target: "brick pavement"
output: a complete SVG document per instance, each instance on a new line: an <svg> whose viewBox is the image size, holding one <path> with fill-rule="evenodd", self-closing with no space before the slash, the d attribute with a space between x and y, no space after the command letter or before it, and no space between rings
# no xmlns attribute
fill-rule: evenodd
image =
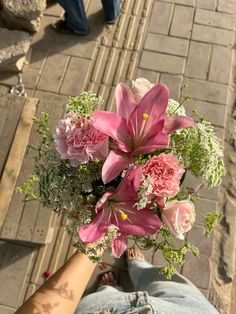
<svg viewBox="0 0 236 314"><path fill-rule="evenodd" d="M43 99L51 99L49 105L59 100L63 103L66 95L77 95L84 89L89 89L103 96L105 100L105 109L114 109L114 87L120 81L129 81L136 77L145 77L153 82L162 82L170 87L171 97L180 101L185 92L183 86L187 82L191 98L187 107L188 114L194 107L215 125L220 138L224 138L225 118L234 83L232 72L236 5L235 0L148 0L142 1L124 0L120 16L115 26L104 26L102 22L103 16L99 1L95 0L91 1L87 0L85 4L90 24L90 35L84 39L68 35L55 34L49 25L54 19L62 16L63 12L57 4L46 10L40 32L34 36L32 50L32 61L24 73L23 78L28 94ZM23 244L19 244L19 252L27 255L23 275L21 265L15 267L16 281L15 290L20 284L24 285L17 296L17 302L0 300L0 314L13 313L15 308L25 299L29 297L44 281L42 274L46 269L54 273L74 251L69 238L61 226L66 222L55 215L53 221L54 229L52 242L33 249ZM186 264L180 271L194 282L206 296L208 296L211 273L212 244L214 239L206 240L202 235L201 220L186 237L200 247L201 253L199 260L188 256ZM215 189L202 192L203 197L196 206L204 211L218 208L219 189ZM14 84L15 78L5 75L0 86ZM148 251L147 259L158 264L159 256ZM114 259L106 256L105 261L109 264L114 264ZM189 176L187 185L194 184L196 179ZM0 279L5 278L8 267L0 273ZM123 270L123 261L116 261L116 266ZM101 271L98 267L89 287L93 284L95 277ZM0 248L0 254L6 244L2 242ZM9 247L7 253L16 248ZM201 268L201 277L198 271Z"/></svg>

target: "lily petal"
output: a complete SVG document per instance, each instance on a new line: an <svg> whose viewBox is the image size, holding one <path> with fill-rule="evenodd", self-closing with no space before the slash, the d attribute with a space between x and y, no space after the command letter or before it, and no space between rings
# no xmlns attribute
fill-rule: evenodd
<svg viewBox="0 0 236 314"><path fill-rule="evenodd" d="M139 147L132 152L132 156L140 154L152 152L160 148L164 148L168 147L169 139L167 135L161 132L150 138L145 142L145 145Z"/></svg>
<svg viewBox="0 0 236 314"><path fill-rule="evenodd" d="M112 252L114 256L118 258L123 254L126 249L128 244L128 240L126 235L121 234L119 236L112 240Z"/></svg>
<svg viewBox="0 0 236 314"><path fill-rule="evenodd" d="M129 87L124 84L120 83L121 84L118 84L115 91L116 103L117 113L121 116L122 116L127 122L129 118L134 109L135 109L136 105L133 95L133 94Z"/></svg>
<svg viewBox="0 0 236 314"><path fill-rule="evenodd" d="M95 111L92 117L93 125L95 128L111 137L118 142L121 150L125 152L129 152L130 150L128 141L129 137L129 133L126 121L124 118L117 114L113 112L99 111Z"/></svg>
<svg viewBox="0 0 236 314"><path fill-rule="evenodd" d="M153 234L161 229L162 225L162 223L158 216L154 214L151 210L143 209L139 210L139 211L135 209L130 209L130 211L127 211L127 215L128 215L127 219L122 221L121 221L120 217L119 229L121 233L139 235L141 236Z"/></svg>
<svg viewBox="0 0 236 314"><path fill-rule="evenodd" d="M193 126L196 124L192 119L182 115L176 115L172 116L169 116L165 117L165 122L163 131L165 134L169 134L174 132L179 129L188 127Z"/></svg>
<svg viewBox="0 0 236 314"><path fill-rule="evenodd" d="M116 189L116 191L113 195L112 198L118 201L121 200L124 202L131 200L132 201L137 197L137 193L142 177L142 167L140 166L135 166L129 169L128 169L124 177Z"/></svg>
<svg viewBox="0 0 236 314"><path fill-rule="evenodd" d="M165 114L169 98L169 91L166 86L161 84L157 84L148 91L141 100L139 104L138 104L133 112L130 117L129 125L129 129L133 134L134 137L136 133L139 133L142 129L143 123L145 123L145 133L152 129L153 124L154 124L161 119L163 119ZM143 115L143 114L147 114L147 118L144 122Z"/></svg>
<svg viewBox="0 0 236 314"><path fill-rule="evenodd" d="M106 184L111 181L118 176L121 171L133 161L133 158L128 156L127 154L122 154L117 151L110 151L110 152L106 160L103 165L102 172L102 179L104 183L105 184Z"/></svg>
<svg viewBox="0 0 236 314"><path fill-rule="evenodd" d="M91 243L96 241L100 239L105 234L107 230L109 225L106 221L103 216L104 210L101 210L90 224L82 226L79 231L79 235L82 241L86 243Z"/></svg>

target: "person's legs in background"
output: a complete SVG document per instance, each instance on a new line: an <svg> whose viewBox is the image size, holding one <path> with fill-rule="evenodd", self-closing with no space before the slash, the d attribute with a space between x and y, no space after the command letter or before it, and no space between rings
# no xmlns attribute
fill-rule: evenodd
<svg viewBox="0 0 236 314"><path fill-rule="evenodd" d="M89 29L86 16L84 7L83 0L58 0L59 4L64 8L65 12L65 21L66 25L70 30L74 31L78 31L87 34Z"/></svg>
<svg viewBox="0 0 236 314"><path fill-rule="evenodd" d="M107 23L113 24L117 18L119 14L120 10L120 4L121 6L120 0L101 0L104 11L105 16Z"/></svg>
<svg viewBox="0 0 236 314"><path fill-rule="evenodd" d="M143 255L139 250L129 249L128 252L128 271L133 285L136 291L139 290L148 292L149 296L153 297L152 299L157 307L157 309L161 306L166 309L166 313L180 313L180 308L183 313L201 313L214 314L218 313L202 294L199 289L186 278L177 272L173 275L171 280L168 280L164 275L159 272L159 268L154 266L145 260Z"/></svg>

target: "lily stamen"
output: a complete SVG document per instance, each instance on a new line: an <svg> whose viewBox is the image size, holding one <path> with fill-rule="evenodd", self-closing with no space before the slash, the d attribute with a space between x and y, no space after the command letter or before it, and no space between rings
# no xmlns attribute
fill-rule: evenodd
<svg viewBox="0 0 236 314"><path fill-rule="evenodd" d="M126 213L122 212L121 212L120 216L122 220L126 220L128 217L128 215Z"/></svg>

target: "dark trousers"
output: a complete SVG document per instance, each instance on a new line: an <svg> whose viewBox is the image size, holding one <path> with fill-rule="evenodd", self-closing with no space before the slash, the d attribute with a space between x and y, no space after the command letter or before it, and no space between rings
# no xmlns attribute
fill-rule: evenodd
<svg viewBox="0 0 236 314"><path fill-rule="evenodd" d="M64 8L65 12L65 20L67 25L69 29L75 30L88 31L88 25L83 2L82 0L58 0L59 4ZM118 15L120 10L120 0L101 0L105 15L105 17L107 21L111 21L115 19ZM95 0L90 0L93 1Z"/></svg>

